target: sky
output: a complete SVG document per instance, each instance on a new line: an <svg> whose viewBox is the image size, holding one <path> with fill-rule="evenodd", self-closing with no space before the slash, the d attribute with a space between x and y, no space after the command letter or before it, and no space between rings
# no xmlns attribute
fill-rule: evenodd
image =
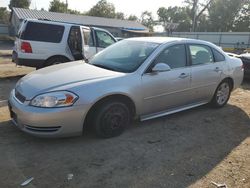
<svg viewBox="0 0 250 188"><path fill-rule="evenodd" d="M156 13L159 7L180 6L182 6L184 0L108 0L108 2L113 3L116 9L116 12L122 12L126 14L127 16L131 14L135 15L139 17L143 11L147 10L153 13L154 18L157 19L157 15ZM96 4L99 0L68 0L69 8L75 10L77 10L83 12L87 11ZM36 7L39 11L42 7L43 8L48 11L49 4L51 0L31 0L31 4L30 9L35 9ZM0 0L0 7L8 7L9 1L10 0ZM67 0L61 0L62 2L64 1L65 2Z"/></svg>

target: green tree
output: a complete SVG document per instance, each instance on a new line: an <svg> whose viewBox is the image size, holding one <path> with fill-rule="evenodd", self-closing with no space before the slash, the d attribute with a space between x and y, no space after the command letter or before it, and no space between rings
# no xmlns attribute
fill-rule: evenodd
<svg viewBox="0 0 250 188"><path fill-rule="evenodd" d="M189 18L192 20L192 31L196 31L197 27L197 23L201 20L199 20L200 18L214 0L187 0L183 1L187 4Z"/></svg>
<svg viewBox="0 0 250 188"><path fill-rule="evenodd" d="M208 10L209 10L209 14L210 28L211 31L221 31L219 32L227 31L231 31L234 29L234 25L236 20L239 16L240 11L245 2L245 0L214 0L211 4Z"/></svg>
<svg viewBox="0 0 250 188"><path fill-rule="evenodd" d="M153 19L152 13L148 11L144 11L143 13L142 11L141 18L141 23L145 26L149 28L149 31L153 32L153 27L155 24L154 20Z"/></svg>
<svg viewBox="0 0 250 188"><path fill-rule="evenodd" d="M208 16L206 14L202 14L199 18L199 20L197 22L196 31L199 32L208 32L210 30L209 27L210 22Z"/></svg>
<svg viewBox="0 0 250 188"><path fill-rule="evenodd" d="M124 20L125 18L125 17L124 13L120 12L116 12L115 18L118 19Z"/></svg>
<svg viewBox="0 0 250 188"><path fill-rule="evenodd" d="M103 17L110 18L114 18L116 17L115 8L113 4L108 2L105 0L101 0L89 10L88 15L91 16Z"/></svg>
<svg viewBox="0 0 250 188"><path fill-rule="evenodd" d="M240 13L239 11L239 16L235 19L235 23L234 26L233 31L244 32L250 32L250 0L246 0L241 8Z"/></svg>
<svg viewBox="0 0 250 188"><path fill-rule="evenodd" d="M50 3L49 7L49 11L54 12L66 13L68 9L67 6L67 4L63 2L60 2L60 0L52 0Z"/></svg>
<svg viewBox="0 0 250 188"><path fill-rule="evenodd" d="M9 9L12 9L13 7L22 8L27 8L28 9L30 5L31 1L30 3L30 0L10 0Z"/></svg>
<svg viewBox="0 0 250 188"><path fill-rule="evenodd" d="M0 23L1 23L7 24L9 21L9 17L10 15L9 10L8 12L6 7L0 7Z"/></svg>
<svg viewBox="0 0 250 188"><path fill-rule="evenodd" d="M177 6L173 7L164 8L166 7L160 7L157 12L160 23L161 21L165 27L165 31L167 31L168 30L167 23L175 23L179 24L179 25L176 30L177 31L189 31L191 27L191 20L189 16L188 15L187 7L180 7Z"/></svg>
<svg viewBox="0 0 250 188"><path fill-rule="evenodd" d="M79 15L83 14L79 11L70 9L67 9L67 13L72 14Z"/></svg>
<svg viewBox="0 0 250 188"><path fill-rule="evenodd" d="M138 21L139 20L137 16L133 15L130 15L128 18L128 20L133 21Z"/></svg>

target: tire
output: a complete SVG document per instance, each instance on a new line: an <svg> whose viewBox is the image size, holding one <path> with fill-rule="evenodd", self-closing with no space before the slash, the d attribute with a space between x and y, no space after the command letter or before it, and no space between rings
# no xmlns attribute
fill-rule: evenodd
<svg viewBox="0 0 250 188"><path fill-rule="evenodd" d="M45 66L49 66L58 64L67 62L70 61L66 58L62 57L55 57L48 59L45 64Z"/></svg>
<svg viewBox="0 0 250 188"><path fill-rule="evenodd" d="M129 124L130 120L130 112L126 104L116 101L107 101L98 108L94 116L93 124L95 129L95 131L98 137L105 138L109 138L121 135L124 131L127 125Z"/></svg>
<svg viewBox="0 0 250 188"><path fill-rule="evenodd" d="M227 80L223 81L222 81L217 88L214 95L212 100L211 103L213 107L220 108L227 104L228 101L230 97L231 93L232 86L231 85L229 81Z"/></svg>

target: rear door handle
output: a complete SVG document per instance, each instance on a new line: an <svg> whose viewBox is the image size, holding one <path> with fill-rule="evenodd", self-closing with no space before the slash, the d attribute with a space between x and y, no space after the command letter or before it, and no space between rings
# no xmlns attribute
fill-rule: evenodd
<svg viewBox="0 0 250 188"><path fill-rule="evenodd" d="M189 75L190 74L182 73L179 75L179 78L183 78L181 79L188 77Z"/></svg>
<svg viewBox="0 0 250 188"><path fill-rule="evenodd" d="M213 70L216 72L218 72L223 71L218 67L217 67Z"/></svg>

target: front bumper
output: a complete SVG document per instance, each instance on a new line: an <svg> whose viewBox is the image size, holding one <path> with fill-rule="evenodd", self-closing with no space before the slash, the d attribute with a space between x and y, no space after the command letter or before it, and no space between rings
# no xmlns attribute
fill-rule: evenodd
<svg viewBox="0 0 250 188"><path fill-rule="evenodd" d="M83 127L84 121L87 111L87 105L81 105L69 107L61 108L42 108L30 106L26 102L22 103L17 100L14 95L14 89L11 93L9 100L9 107L11 118L14 124L21 130L25 132L36 136L45 137L61 137L74 136L81 135L83 131Z"/></svg>

